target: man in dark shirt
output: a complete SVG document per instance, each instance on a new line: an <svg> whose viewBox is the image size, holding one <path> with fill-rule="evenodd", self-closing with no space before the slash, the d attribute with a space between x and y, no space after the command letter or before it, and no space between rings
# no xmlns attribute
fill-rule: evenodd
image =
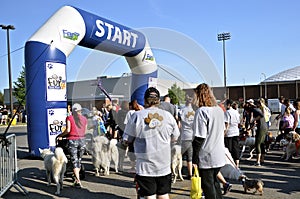
<svg viewBox="0 0 300 199"><path fill-rule="evenodd" d="M8 109L7 111L6 106L5 104L1 110L2 115L1 120L1 124L7 125L5 124L7 124L8 114Z"/></svg>
<svg viewBox="0 0 300 199"><path fill-rule="evenodd" d="M169 112L173 115L177 122L178 119L177 114L177 110L176 106L171 103L171 99L170 99L169 95L165 95L163 99L164 100L160 102L159 108L165 110Z"/></svg>

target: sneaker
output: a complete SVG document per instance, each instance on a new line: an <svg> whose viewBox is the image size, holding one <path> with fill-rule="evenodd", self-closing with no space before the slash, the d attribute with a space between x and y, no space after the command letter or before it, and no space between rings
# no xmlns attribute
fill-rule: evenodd
<svg viewBox="0 0 300 199"><path fill-rule="evenodd" d="M256 166L260 167L262 165L259 163L255 163L254 166Z"/></svg>
<svg viewBox="0 0 300 199"><path fill-rule="evenodd" d="M291 158L296 159L298 159L296 160L300 159L300 155L297 155Z"/></svg>
<svg viewBox="0 0 300 199"><path fill-rule="evenodd" d="M232 186L233 185L227 182L223 187L223 195L225 195L231 190Z"/></svg>
<svg viewBox="0 0 300 199"><path fill-rule="evenodd" d="M82 188L82 186L80 182L74 182L73 185L75 188Z"/></svg>

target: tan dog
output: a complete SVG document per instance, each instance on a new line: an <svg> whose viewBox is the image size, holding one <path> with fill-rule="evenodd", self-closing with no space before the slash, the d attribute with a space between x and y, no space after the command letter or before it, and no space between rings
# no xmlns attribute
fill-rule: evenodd
<svg viewBox="0 0 300 199"><path fill-rule="evenodd" d="M297 145L300 146L300 135L293 131L291 132L290 133L292 140L287 144L285 154L284 153L283 157L286 156L285 160L288 160L293 157L291 156L295 153L297 153L297 156L300 152L300 147L298 147L298 151L297 152L297 147L296 147Z"/></svg>
<svg viewBox="0 0 300 199"><path fill-rule="evenodd" d="M242 175L241 174L240 179L242 182L244 190L244 193L248 193L246 192L252 190L250 189L254 189L256 190L252 193L255 194L258 190L260 193L260 195L263 195L263 188L264 182L263 184L262 180L258 179L250 179L245 176L246 175Z"/></svg>
<svg viewBox="0 0 300 199"><path fill-rule="evenodd" d="M297 133L293 131L291 132L293 135L293 139L295 142L300 141L300 135Z"/></svg>
<svg viewBox="0 0 300 199"><path fill-rule="evenodd" d="M182 181L184 181L184 180L182 176L181 169L182 171L182 158L181 149L181 145L174 145L172 146L171 155L171 161L172 159L171 165L172 175L173 173L174 177L172 182L175 183L177 179L178 174L180 179Z"/></svg>
<svg viewBox="0 0 300 199"><path fill-rule="evenodd" d="M39 149L41 157L44 159L44 166L45 166L48 183L49 187L51 183L51 172L55 183L57 187L57 191L55 192L56 196L60 194L60 189L63 189L63 184L64 174L66 170L66 165L68 161L61 147L57 147L54 152L54 153L49 149Z"/></svg>

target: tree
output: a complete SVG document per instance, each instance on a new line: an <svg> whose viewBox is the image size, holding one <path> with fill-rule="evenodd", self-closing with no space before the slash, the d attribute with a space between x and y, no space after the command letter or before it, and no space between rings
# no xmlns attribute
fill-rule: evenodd
<svg viewBox="0 0 300 199"><path fill-rule="evenodd" d="M14 82L13 90L13 94L16 98L19 104L23 106L25 106L26 101L25 100L26 95L25 78L25 67L23 66L19 76L17 79L18 80Z"/></svg>
<svg viewBox="0 0 300 199"><path fill-rule="evenodd" d="M2 92L0 92L0 105L3 105L4 103L4 96Z"/></svg>
<svg viewBox="0 0 300 199"><path fill-rule="evenodd" d="M177 105L179 105L185 102L185 95L186 95L185 91L184 91L179 87L178 87L176 83L172 85L170 89L168 89L168 93L170 98L171 98L171 103Z"/></svg>

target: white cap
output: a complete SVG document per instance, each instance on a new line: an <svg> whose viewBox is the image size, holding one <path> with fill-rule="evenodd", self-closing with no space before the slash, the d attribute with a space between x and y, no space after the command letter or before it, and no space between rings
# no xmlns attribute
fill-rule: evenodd
<svg viewBox="0 0 300 199"><path fill-rule="evenodd" d="M76 103L72 106L72 110L74 111L78 111L82 110L82 108L80 104Z"/></svg>
<svg viewBox="0 0 300 199"><path fill-rule="evenodd" d="M254 100L252 99L248 99L247 102L251 104L255 103L254 102Z"/></svg>

